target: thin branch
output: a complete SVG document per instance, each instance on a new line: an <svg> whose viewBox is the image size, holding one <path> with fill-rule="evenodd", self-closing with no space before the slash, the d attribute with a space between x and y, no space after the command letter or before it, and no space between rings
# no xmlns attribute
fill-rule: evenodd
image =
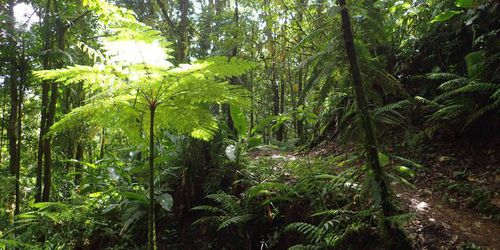
<svg viewBox="0 0 500 250"><path fill-rule="evenodd" d="M176 25L173 22L169 15L165 5L162 1L163 0L156 0L157 3L160 8L161 11L169 26L177 33L179 33L179 32Z"/></svg>
<svg viewBox="0 0 500 250"><path fill-rule="evenodd" d="M84 12L77 16L71 20L70 20L68 24L64 26L64 30L65 28L66 30L73 26L75 24L84 17L92 11L88 10Z"/></svg>

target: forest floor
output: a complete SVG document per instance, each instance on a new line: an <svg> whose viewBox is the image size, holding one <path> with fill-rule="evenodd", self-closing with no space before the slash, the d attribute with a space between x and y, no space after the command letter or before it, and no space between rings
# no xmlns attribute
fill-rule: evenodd
<svg viewBox="0 0 500 250"><path fill-rule="evenodd" d="M424 166L413 179L414 189L407 188L395 183L391 183L391 188L398 204L406 211L414 214L413 219L405 225L405 229L417 249L500 249L500 150L493 147L474 154L475 158L469 157L470 153L451 145L438 144L423 150L401 152L401 155L417 161ZM319 157L337 155L349 150L349 147L336 145L331 141L326 141L307 152L291 152L276 150L259 150L250 152L250 158L256 159L268 157L285 161L291 161L304 157Z"/></svg>
<svg viewBox="0 0 500 250"><path fill-rule="evenodd" d="M408 231L418 246L424 249L492 249L500 249L500 151L498 145L484 147L480 150L471 151L460 147L458 143L444 142L438 142L434 144L405 156L414 159L424 166L423 170L418 171L414 181L415 189L411 190L396 186L392 188L396 195L409 212L415 213L415 219L407 225Z"/></svg>

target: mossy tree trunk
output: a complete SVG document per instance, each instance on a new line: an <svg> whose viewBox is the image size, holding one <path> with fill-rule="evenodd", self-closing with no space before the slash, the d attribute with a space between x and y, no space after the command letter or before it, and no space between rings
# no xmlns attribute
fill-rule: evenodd
<svg viewBox="0 0 500 250"><path fill-rule="evenodd" d="M373 177L376 183L380 193L380 205L382 210L383 216L380 224L383 236L385 237L386 245L390 250L391 241L389 231L390 229L385 217L391 216L393 212L392 205L390 202L388 190L384 177L383 171L378 158L378 153L374 130L368 108L368 104L364 89L362 82L361 75L357 59L349 13L347 9L345 0L337 0L338 4L341 8L340 12L341 16L343 35L348 59L350 66L350 72L352 76L359 112L361 117L365 140L366 159L368 167L372 171Z"/></svg>

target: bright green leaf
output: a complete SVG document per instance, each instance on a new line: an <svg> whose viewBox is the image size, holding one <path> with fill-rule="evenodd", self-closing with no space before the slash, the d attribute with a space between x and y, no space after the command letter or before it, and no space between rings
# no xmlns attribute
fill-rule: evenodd
<svg viewBox="0 0 500 250"><path fill-rule="evenodd" d="M387 155L380 152L379 151L378 155L380 166L386 166L389 162L389 157Z"/></svg>
<svg viewBox="0 0 500 250"><path fill-rule="evenodd" d="M475 4L475 1L473 0L456 0L455 3L456 6L462 8L473 8Z"/></svg>
<svg viewBox="0 0 500 250"><path fill-rule="evenodd" d="M431 23L442 22L446 21L450 19L456 15L461 13L461 11L446 11L434 17L432 21L431 19Z"/></svg>

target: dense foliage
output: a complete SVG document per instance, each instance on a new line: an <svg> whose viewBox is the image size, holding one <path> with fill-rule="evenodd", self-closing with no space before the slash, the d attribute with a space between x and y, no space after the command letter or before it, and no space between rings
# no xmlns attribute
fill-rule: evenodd
<svg viewBox="0 0 500 250"><path fill-rule="evenodd" d="M442 141L453 141L473 151L498 145L500 124L500 4L493 0L394 1L256 0L158 0L144 1L122 0L0 0L0 86L1 110L0 153L0 249L410 249L416 246L403 226L414 217L397 202L392 187L413 187L416 173L426 168L413 158L427 146ZM472 207L498 221L499 208L488 202L496 193L464 191L476 203Z"/></svg>

